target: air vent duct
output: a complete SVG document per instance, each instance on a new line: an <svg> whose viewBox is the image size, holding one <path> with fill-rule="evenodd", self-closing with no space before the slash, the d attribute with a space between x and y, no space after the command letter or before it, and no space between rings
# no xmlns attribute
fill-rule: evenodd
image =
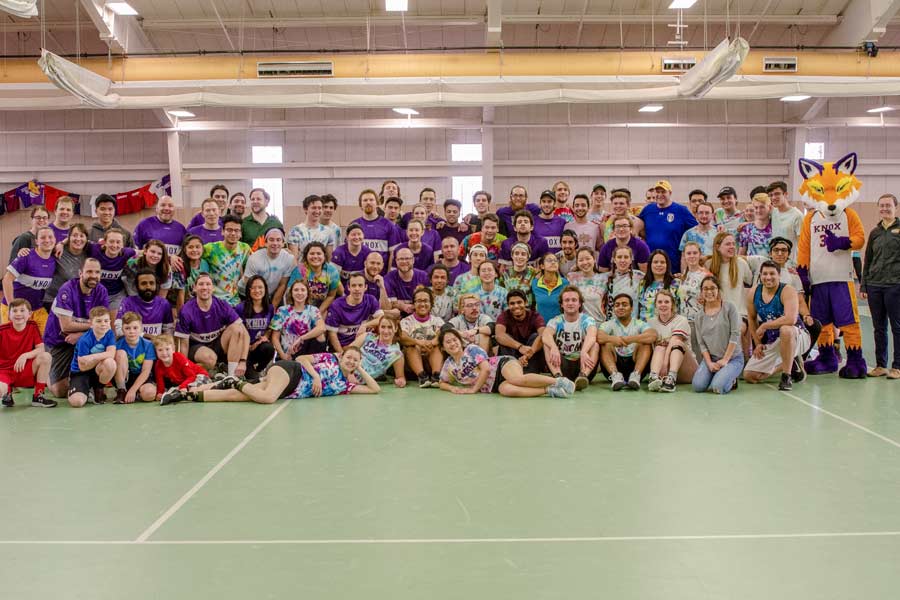
<svg viewBox="0 0 900 600"><path fill-rule="evenodd" d="M692 57L683 57L679 58L662 58L662 73L680 73L688 71L696 65L696 59Z"/></svg>
<svg viewBox="0 0 900 600"><path fill-rule="evenodd" d="M310 77L330 77L334 75L334 69L333 62L329 61L284 61L280 62L257 62L257 78L287 78Z"/></svg>
<svg viewBox="0 0 900 600"><path fill-rule="evenodd" d="M798 61L797 57L763 57L763 71L767 73L793 73L797 72L798 65Z"/></svg>

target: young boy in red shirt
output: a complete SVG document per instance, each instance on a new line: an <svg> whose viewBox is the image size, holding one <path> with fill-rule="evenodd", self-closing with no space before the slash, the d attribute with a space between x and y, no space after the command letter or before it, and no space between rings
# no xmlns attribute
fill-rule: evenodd
<svg viewBox="0 0 900 600"><path fill-rule="evenodd" d="M173 337L167 334L154 337L153 342L157 360L154 366L157 388L157 398L162 404L166 404L163 399L171 395L181 395L180 391L206 384L211 383L208 372L202 367L188 359L184 354L175 351L175 343Z"/></svg>
<svg viewBox="0 0 900 600"><path fill-rule="evenodd" d="M31 320L32 312L30 304L26 299L16 298L9 302L9 317L10 321L0 326L0 395L4 407L14 407L13 387L34 387L32 406L50 408L57 406L57 402L44 396L44 391L48 382L50 363L50 354L44 350L44 345L37 322Z"/></svg>

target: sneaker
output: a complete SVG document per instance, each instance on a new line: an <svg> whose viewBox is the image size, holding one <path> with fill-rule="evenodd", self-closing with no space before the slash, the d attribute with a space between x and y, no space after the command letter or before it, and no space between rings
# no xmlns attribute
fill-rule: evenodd
<svg viewBox="0 0 900 600"><path fill-rule="evenodd" d="M418 377L419 388L426 388L431 387L432 383L430 377L424 373L421 373Z"/></svg>
<svg viewBox="0 0 900 600"><path fill-rule="evenodd" d="M778 388L781 391L792 391L792 383L791 376L787 374L782 373L780 381Z"/></svg>
<svg viewBox="0 0 900 600"><path fill-rule="evenodd" d="M630 389L635 390L639 390L641 386L641 375L637 371L631 373L628 380L627 385Z"/></svg>
<svg viewBox="0 0 900 600"><path fill-rule="evenodd" d="M888 375L888 369L884 367L876 367L869 370L867 374L868 377L883 377Z"/></svg>
<svg viewBox="0 0 900 600"><path fill-rule="evenodd" d="M649 377L648 390L652 392L659 392L663 384L663 380L655 373L651 373Z"/></svg>
<svg viewBox="0 0 900 600"><path fill-rule="evenodd" d="M566 392L559 384L559 379L554 383L547 387L546 391L549 396L555 398L565 398L569 397Z"/></svg>
<svg viewBox="0 0 900 600"><path fill-rule="evenodd" d="M160 400L160 405L164 406L176 403L186 399L183 391L180 388L174 387L167 390L162 396Z"/></svg>
<svg viewBox="0 0 900 600"><path fill-rule="evenodd" d="M574 382L575 390L580 391L586 389L590 383L589 380L584 372L580 372Z"/></svg>
<svg viewBox="0 0 900 600"><path fill-rule="evenodd" d="M623 375L617 371L612 374L610 378L612 391L618 391L622 390L626 386L625 381Z"/></svg>
<svg viewBox="0 0 900 600"><path fill-rule="evenodd" d="M434 374L429 377L431 378L430 379L431 387L438 388L440 387L440 379L438 375Z"/></svg>
<svg viewBox="0 0 900 600"><path fill-rule="evenodd" d="M577 389L577 383L573 382L569 379L565 377L557 377L555 385L564 391L567 397L572 396Z"/></svg>
<svg viewBox="0 0 900 600"><path fill-rule="evenodd" d="M113 401L113 404L124 404L125 402L126 390L120 388L116 390L116 395Z"/></svg>
<svg viewBox="0 0 900 600"><path fill-rule="evenodd" d="M213 383L213 389L220 390L235 389L240 381L239 377L233 376L228 376L228 375L220 377L217 374L216 379Z"/></svg>
<svg viewBox="0 0 900 600"><path fill-rule="evenodd" d="M791 375L792 381L798 383L804 381L806 377L806 374L803 362L800 357L795 357L792 362Z"/></svg>
<svg viewBox="0 0 900 600"><path fill-rule="evenodd" d="M200 374L195 377L194 382L190 385L195 386L206 385L215 381L206 375ZM223 379L228 376L223 373L219 373L215 376L217 382Z"/></svg>
<svg viewBox="0 0 900 600"><path fill-rule="evenodd" d="M662 380L661 386L659 391L669 393L676 392L676 381L674 376L668 375Z"/></svg>
<svg viewBox="0 0 900 600"><path fill-rule="evenodd" d="M93 402L98 405L106 404L106 398L105 387L98 387L93 389Z"/></svg>
<svg viewBox="0 0 900 600"><path fill-rule="evenodd" d="M15 404L14 398L12 393L6 393L2 398L2 406L7 407L13 407Z"/></svg>
<svg viewBox="0 0 900 600"><path fill-rule="evenodd" d="M57 401L45 397L44 392L40 392L40 393L33 395L31 406L35 407L46 408L52 408L58 405Z"/></svg>

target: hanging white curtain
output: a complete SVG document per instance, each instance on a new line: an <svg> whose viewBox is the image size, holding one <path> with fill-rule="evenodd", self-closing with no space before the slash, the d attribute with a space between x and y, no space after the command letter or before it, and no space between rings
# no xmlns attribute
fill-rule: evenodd
<svg viewBox="0 0 900 600"><path fill-rule="evenodd" d="M118 94L109 94L112 81L54 54L42 48L42 55L38 62L42 70L54 85L78 98L84 103L97 108L114 108L118 106L119 98Z"/></svg>
<svg viewBox="0 0 900 600"><path fill-rule="evenodd" d="M737 72L749 53L749 44L742 38L738 38L729 44L727 39L723 40L715 49L707 54L702 60L683 75L678 86L678 95L687 98L699 99L706 95L715 86L729 79Z"/></svg>
<svg viewBox="0 0 900 600"><path fill-rule="evenodd" d="M0 0L0 11L4 12L23 18L33 17L38 15L37 0Z"/></svg>

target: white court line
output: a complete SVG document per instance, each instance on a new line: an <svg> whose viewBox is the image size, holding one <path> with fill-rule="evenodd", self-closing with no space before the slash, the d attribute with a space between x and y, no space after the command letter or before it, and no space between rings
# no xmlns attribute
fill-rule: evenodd
<svg viewBox="0 0 900 600"><path fill-rule="evenodd" d="M868 434L873 436L899 449L900 449L900 442L887 437L869 429L864 426L821 407L811 403L789 392L780 390L774 384L765 384L772 389L778 391L794 400L812 408Z"/></svg>
<svg viewBox="0 0 900 600"><path fill-rule="evenodd" d="M612 542L741 540L815 539L834 538L900 537L900 531L864 531L860 532L820 532L798 533L742 534L699 535L627 536L567 537L499 538L469 538L351 539L283 539L261 540L162 540L144 541L116 540L0 540L0 546L5 545L158 545L414 545L471 544L597 543Z"/></svg>
<svg viewBox="0 0 900 600"><path fill-rule="evenodd" d="M235 447L201 479L152 524L136 538L135 543L146 543L149 537L153 534L202 488L264 428L288 405L290 401L286 400L276 409Z"/></svg>

